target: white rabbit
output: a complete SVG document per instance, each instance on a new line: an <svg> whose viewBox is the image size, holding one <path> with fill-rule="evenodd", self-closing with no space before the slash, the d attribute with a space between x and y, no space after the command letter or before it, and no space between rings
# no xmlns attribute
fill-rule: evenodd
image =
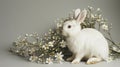
<svg viewBox="0 0 120 67"><path fill-rule="evenodd" d="M63 28L62 33L65 37L66 35L67 46L69 49L73 54L74 55L66 60L71 60L72 62L72 63L76 64L80 62L82 60L80 59L86 58L88 59L86 63L89 64L94 64L103 60L107 61L109 56L109 49L107 41L103 35L98 31L96 29L88 28L81 29L81 28L80 24L85 21L83 20L86 18L87 10L80 11L80 9L76 9L75 12L75 18L77 19L67 21L63 24Z"/></svg>

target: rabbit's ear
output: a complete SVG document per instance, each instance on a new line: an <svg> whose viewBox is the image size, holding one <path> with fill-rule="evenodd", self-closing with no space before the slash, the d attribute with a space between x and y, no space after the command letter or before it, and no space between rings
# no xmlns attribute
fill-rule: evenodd
<svg viewBox="0 0 120 67"><path fill-rule="evenodd" d="M75 17L76 19L79 15L81 10L80 9L76 9L75 12Z"/></svg>
<svg viewBox="0 0 120 67"><path fill-rule="evenodd" d="M79 15L77 19L78 22L82 23L85 19L87 14L87 10L84 9Z"/></svg>

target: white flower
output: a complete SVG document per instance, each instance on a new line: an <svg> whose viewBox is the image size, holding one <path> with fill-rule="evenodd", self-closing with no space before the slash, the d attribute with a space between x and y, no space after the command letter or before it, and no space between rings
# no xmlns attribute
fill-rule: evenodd
<svg viewBox="0 0 120 67"><path fill-rule="evenodd" d="M94 7L88 6L88 8L92 10L93 8Z"/></svg>
<svg viewBox="0 0 120 67"><path fill-rule="evenodd" d="M57 28L63 27L62 26L62 24L61 23L57 23Z"/></svg>
<svg viewBox="0 0 120 67"><path fill-rule="evenodd" d="M97 11L100 11L100 8L97 8Z"/></svg>
<svg viewBox="0 0 120 67"><path fill-rule="evenodd" d="M42 47L44 50L49 49L49 48L48 44L44 44L46 45L42 45Z"/></svg>
<svg viewBox="0 0 120 67"><path fill-rule="evenodd" d="M53 64L52 60L54 60L50 58L46 58L46 63L49 64Z"/></svg>
<svg viewBox="0 0 120 67"><path fill-rule="evenodd" d="M41 47L46 50L48 48L44 45Z"/></svg>
<svg viewBox="0 0 120 67"><path fill-rule="evenodd" d="M24 35L27 37L30 35L26 34Z"/></svg>
<svg viewBox="0 0 120 67"><path fill-rule="evenodd" d="M54 41L50 41L49 43L48 41L48 45L51 47L53 47Z"/></svg>
<svg viewBox="0 0 120 67"><path fill-rule="evenodd" d="M63 40L59 43L62 45L59 45L63 48L67 47L66 46L66 42Z"/></svg>
<svg viewBox="0 0 120 67"><path fill-rule="evenodd" d="M30 56L29 60L32 62L36 61L38 57L36 56Z"/></svg>
<svg viewBox="0 0 120 67"><path fill-rule="evenodd" d="M64 54L63 56L61 51L60 53L56 53L56 55L55 56L57 61L61 63L62 60L63 62L63 58Z"/></svg>
<svg viewBox="0 0 120 67"><path fill-rule="evenodd" d="M104 30L108 30L108 26L104 24L102 26L103 31Z"/></svg>

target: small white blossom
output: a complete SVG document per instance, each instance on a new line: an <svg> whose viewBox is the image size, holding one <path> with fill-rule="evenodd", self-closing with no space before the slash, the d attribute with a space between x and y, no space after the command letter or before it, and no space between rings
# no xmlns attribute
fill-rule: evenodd
<svg viewBox="0 0 120 67"><path fill-rule="evenodd" d="M48 45L51 47L53 47L54 41L50 41L49 43L48 41Z"/></svg>
<svg viewBox="0 0 120 67"><path fill-rule="evenodd" d="M56 55L55 56L57 61L61 63L62 60L63 62L63 58L64 54L63 56L61 51L60 53L56 53Z"/></svg>
<svg viewBox="0 0 120 67"><path fill-rule="evenodd" d="M27 37L30 35L26 34L24 35Z"/></svg>
<svg viewBox="0 0 120 67"><path fill-rule="evenodd" d="M50 58L46 58L46 63L49 64L53 64L52 60L54 60Z"/></svg>
<svg viewBox="0 0 120 67"><path fill-rule="evenodd" d="M39 57L37 63L41 63L42 61L41 57L40 59Z"/></svg>
<svg viewBox="0 0 120 67"><path fill-rule="evenodd" d="M47 49L45 45L43 45L42 48L46 50Z"/></svg>
<svg viewBox="0 0 120 67"><path fill-rule="evenodd" d="M57 28L63 27L62 26L62 24L61 23L57 23Z"/></svg>
<svg viewBox="0 0 120 67"><path fill-rule="evenodd" d="M88 8L92 10L93 8L94 7L88 6Z"/></svg>
<svg viewBox="0 0 120 67"><path fill-rule="evenodd" d="M100 11L100 8L97 8L97 11Z"/></svg>
<svg viewBox="0 0 120 67"><path fill-rule="evenodd" d="M59 43L62 45L59 45L63 48L67 47L66 46L66 42L63 40Z"/></svg>
<svg viewBox="0 0 120 67"><path fill-rule="evenodd" d="M104 30L108 30L108 26L104 24L102 26L103 31Z"/></svg>
<svg viewBox="0 0 120 67"><path fill-rule="evenodd" d="M30 56L29 60L32 62L36 61L38 57L36 56Z"/></svg>
<svg viewBox="0 0 120 67"><path fill-rule="evenodd" d="M43 45L42 47L44 50L49 49L49 48L48 44Z"/></svg>

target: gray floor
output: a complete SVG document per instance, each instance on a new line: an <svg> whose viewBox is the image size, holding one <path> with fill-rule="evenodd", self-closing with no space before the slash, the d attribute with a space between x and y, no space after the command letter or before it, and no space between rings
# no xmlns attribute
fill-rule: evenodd
<svg viewBox="0 0 120 67"><path fill-rule="evenodd" d="M6 50L2 50L4 51L0 51L0 67L63 67L61 66L66 67L76 67L74 66L79 67L89 67L87 66L92 67L120 67L120 60L113 61L108 63L106 62L101 62L97 64L89 65L87 65L83 62L82 62L79 64L71 64L68 62L61 64L49 64L51 65L44 64L40 64L29 62L22 58L17 56L10 53Z"/></svg>
<svg viewBox="0 0 120 67"><path fill-rule="evenodd" d="M57 67L55 66L62 67L60 66L67 67L65 66L72 67L76 66L79 67L88 67L86 66L93 67L120 67L120 60L113 61L109 63L103 62L97 64L91 65L86 65L83 63L77 64L79 65L74 65L69 63L57 64L48 65L32 63L27 61L24 59L8 52L8 50L11 45L13 41L15 41L18 36L21 35L28 33L37 32L42 36L45 32L47 32L49 28L52 28L56 26L54 22L53 21L57 18L62 18L68 16L68 13L74 9L79 8L83 9L88 7L86 6L90 5L88 6L94 6L92 7L96 8L100 7L104 15L108 20L108 22L113 24L113 28L111 32L112 34L113 40L117 42L117 44L120 40L120 30L119 32L120 26L120 10L119 6L120 0L68 0L47 0L0 0L0 67L45 67L43 66L49 67L53 67L51 66Z"/></svg>

